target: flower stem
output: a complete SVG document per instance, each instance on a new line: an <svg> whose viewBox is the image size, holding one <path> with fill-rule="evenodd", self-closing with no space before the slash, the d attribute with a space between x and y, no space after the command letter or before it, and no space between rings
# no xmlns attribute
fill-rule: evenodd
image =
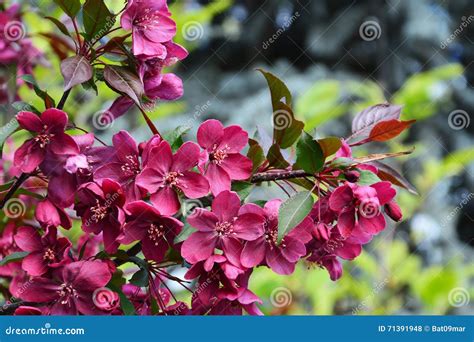
<svg viewBox="0 0 474 342"><path fill-rule="evenodd" d="M158 135L161 139L162 137L158 130L141 106L137 105L137 106L141 112L148 126L154 135Z"/></svg>
<svg viewBox="0 0 474 342"><path fill-rule="evenodd" d="M257 173L252 176L250 180L251 183L259 183L267 181L272 181L288 179L299 178L310 177L314 175L308 173L303 170L291 170L293 171L270 172L265 172Z"/></svg>

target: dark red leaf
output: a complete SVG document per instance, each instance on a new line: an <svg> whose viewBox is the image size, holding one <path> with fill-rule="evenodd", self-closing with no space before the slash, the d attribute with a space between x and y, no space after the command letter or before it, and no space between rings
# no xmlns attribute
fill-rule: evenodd
<svg viewBox="0 0 474 342"><path fill-rule="evenodd" d="M402 187L406 189L411 193L417 195L419 195L415 187L403 176L399 172L388 165L378 161L373 161L369 163L375 166L378 170L378 175L381 180L388 181L398 186Z"/></svg>
<svg viewBox="0 0 474 342"><path fill-rule="evenodd" d="M394 119L399 119L400 117L402 107L397 105L393 105L388 103L378 104L365 109L357 114L352 123L352 133L364 139L367 135L371 128L379 122Z"/></svg>
<svg viewBox="0 0 474 342"><path fill-rule="evenodd" d="M401 121L396 119L392 119L394 120L383 121L376 124L372 129L368 138L372 141L377 141L381 142L389 140L397 136L406 129L417 120Z"/></svg>
<svg viewBox="0 0 474 342"><path fill-rule="evenodd" d="M64 78L64 91L68 90L76 85L83 83L91 79L93 75L93 71L92 67L87 59L83 56L74 56L69 58L64 59L61 63L61 73Z"/></svg>

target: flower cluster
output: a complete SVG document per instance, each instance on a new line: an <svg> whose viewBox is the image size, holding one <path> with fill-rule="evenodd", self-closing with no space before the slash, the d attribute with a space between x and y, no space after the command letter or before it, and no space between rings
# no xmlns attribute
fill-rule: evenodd
<svg viewBox="0 0 474 342"><path fill-rule="evenodd" d="M20 111L16 116L20 129L29 136L15 151L8 169L2 162L3 178L16 178L5 185L1 203L7 222L0 237L0 276L9 281L8 293L15 299L14 314L50 314L117 315L134 313L148 315L260 314L261 300L249 287L253 269L265 266L277 274L290 275L300 261L326 269L333 281L342 276L341 259L352 260L362 252L362 246L386 228L386 217L399 222L403 216L395 200L394 178L397 185L408 184L397 174L389 176L382 163L371 163L390 155L386 154L361 159L352 157L352 148L365 143L391 138L409 125L392 117L397 108L383 107L390 119L380 116L381 107L373 107L379 118L374 119L374 112L361 113L354 121L363 121L362 128L355 127L352 138L313 139L295 118L287 130L275 130L271 146L253 139L241 126L224 124L211 118L198 127L196 140L184 142L182 130L164 136L148 121L152 134L148 140L137 142L126 130L114 134L110 146L85 130L79 135L71 116L61 109L72 83L83 83L86 72L67 74L71 62L79 70L85 70L85 59L93 58L87 53L68 60L62 74L67 81L65 94L55 109L47 99L44 111ZM164 74L162 69L185 57L187 52L172 41L177 29L164 0L129 0L121 15L121 27L131 32L131 57L138 77L134 80L132 71L114 66L101 70L108 85L122 93L112 107L114 115L121 115L133 104L142 100L128 90L142 85L148 100L177 98L182 92L182 82L173 74ZM281 186L289 197L249 201L251 189L267 182ZM171 281L191 293L188 302L178 300L169 285ZM267 78L273 95L275 83L280 92L287 87L273 75L262 72ZM371 127L363 120L366 115L390 128L390 133L382 132L376 121ZM12 200L18 200L24 207L21 213L11 212L7 205ZM29 181L33 186L16 198L14 193ZM282 149L296 148L296 158L283 156ZM116 51L107 44L95 50L96 57L105 51ZM77 54L83 53L85 44L78 37ZM280 181L285 182L294 193L289 194ZM185 268L183 280L175 270ZM350 139L358 136L363 140L350 143ZM126 78L132 85L124 88ZM86 39L95 32L85 32ZM68 12L73 21L76 14Z"/></svg>

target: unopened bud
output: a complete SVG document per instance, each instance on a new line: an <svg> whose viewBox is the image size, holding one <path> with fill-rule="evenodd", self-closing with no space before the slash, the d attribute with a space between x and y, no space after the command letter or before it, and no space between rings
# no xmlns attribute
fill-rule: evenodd
<svg viewBox="0 0 474 342"><path fill-rule="evenodd" d="M390 218L396 222L398 222L403 218L401 210L398 204L393 200L384 205L385 212Z"/></svg>

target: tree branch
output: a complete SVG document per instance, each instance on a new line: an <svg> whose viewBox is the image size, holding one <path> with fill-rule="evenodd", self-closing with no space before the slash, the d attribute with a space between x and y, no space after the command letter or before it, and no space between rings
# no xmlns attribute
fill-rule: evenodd
<svg viewBox="0 0 474 342"><path fill-rule="evenodd" d="M291 171L271 172L265 172L257 173L252 176L250 180L251 183L259 183L267 181L283 180L286 179L301 178L313 176L312 174L308 173L303 170L295 170Z"/></svg>

